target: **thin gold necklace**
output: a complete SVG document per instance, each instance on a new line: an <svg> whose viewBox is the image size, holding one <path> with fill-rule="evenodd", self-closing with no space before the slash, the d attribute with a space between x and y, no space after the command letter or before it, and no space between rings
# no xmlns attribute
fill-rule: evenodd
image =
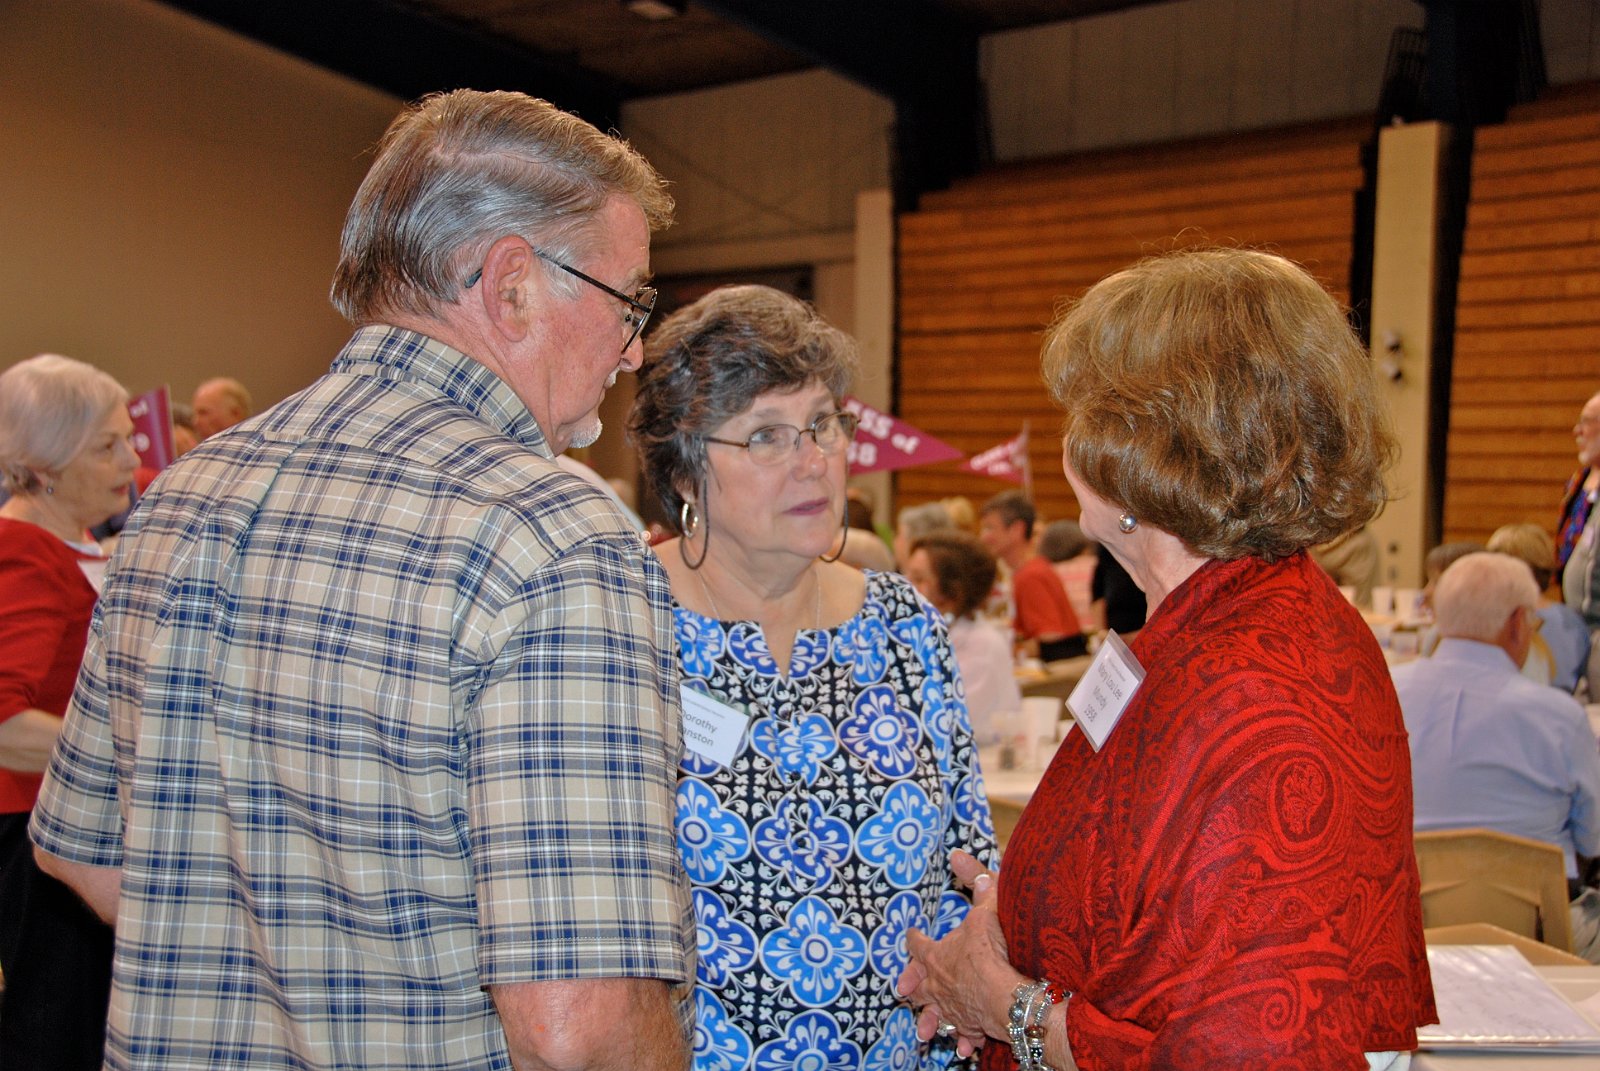
<svg viewBox="0 0 1600 1071"><path fill-rule="evenodd" d="M704 574L699 570L694 570L696 576L703 593L708 601L715 617L720 621L727 620L722 613L704 578ZM813 568L814 588L814 630L821 631L821 595L820 574Z"/></svg>
<svg viewBox="0 0 1600 1071"><path fill-rule="evenodd" d="M782 787L784 796L802 802L809 800L810 793L804 781L786 776L775 761L770 766L770 772ZM783 862L782 866L795 890L804 894L815 892L818 888L813 879L800 871L792 855ZM788 838L792 844L805 829L804 817L795 805L789 809ZM702 572L695 570L699 584L716 618L720 621L725 620L711 592ZM814 617L816 630L821 631L821 594L820 573L815 572ZM765 712L782 726L789 726L792 713L780 714L768 706ZM783 813L780 806L773 813ZM797 815L801 816L797 829Z"/></svg>

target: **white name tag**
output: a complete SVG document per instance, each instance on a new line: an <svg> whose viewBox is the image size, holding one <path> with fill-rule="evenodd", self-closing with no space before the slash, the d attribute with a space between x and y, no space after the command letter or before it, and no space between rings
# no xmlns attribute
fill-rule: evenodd
<svg viewBox="0 0 1600 1071"><path fill-rule="evenodd" d="M1123 640L1113 632L1109 632L1090 666L1067 699L1067 706L1096 751L1102 747L1145 677L1146 672Z"/></svg>
<svg viewBox="0 0 1600 1071"><path fill-rule="evenodd" d="M725 767L730 765L741 746L749 718L743 711L684 686L680 686L683 710L683 733L686 746L702 756Z"/></svg>

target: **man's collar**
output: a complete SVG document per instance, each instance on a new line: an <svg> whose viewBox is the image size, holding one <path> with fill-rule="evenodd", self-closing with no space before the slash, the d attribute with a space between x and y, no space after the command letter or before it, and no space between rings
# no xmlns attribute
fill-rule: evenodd
<svg viewBox="0 0 1600 1071"><path fill-rule="evenodd" d="M1520 674L1520 669L1502 647L1490 642L1462 637L1443 636L1432 657L1436 659L1441 657L1468 662L1481 666L1503 668L1507 673Z"/></svg>
<svg viewBox="0 0 1600 1071"><path fill-rule="evenodd" d="M423 383L437 389L498 431L545 457L554 456L537 422L512 389L489 368L465 353L416 330L385 325L371 325L358 329L334 363L333 371L350 370L355 363L376 366L384 374Z"/></svg>

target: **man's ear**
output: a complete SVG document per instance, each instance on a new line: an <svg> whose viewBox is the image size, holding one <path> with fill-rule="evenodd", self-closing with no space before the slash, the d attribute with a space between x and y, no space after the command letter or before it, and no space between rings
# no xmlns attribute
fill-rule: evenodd
<svg viewBox="0 0 1600 1071"><path fill-rule="evenodd" d="M1508 616L1501 630L1499 638L1502 646L1520 646L1531 632L1531 623L1529 619L1533 613L1520 605Z"/></svg>
<svg viewBox="0 0 1600 1071"><path fill-rule="evenodd" d="M530 301L532 291L538 288L542 273L536 257L527 241L511 234L498 240L486 252L481 276L475 288L475 298L481 305L492 327L507 340L520 341L528 334L532 320Z"/></svg>

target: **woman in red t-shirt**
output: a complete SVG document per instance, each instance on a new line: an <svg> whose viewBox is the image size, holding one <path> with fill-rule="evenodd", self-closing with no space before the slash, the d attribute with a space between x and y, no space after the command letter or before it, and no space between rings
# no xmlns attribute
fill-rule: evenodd
<svg viewBox="0 0 1600 1071"><path fill-rule="evenodd" d="M1142 262L1095 285L1047 337L1044 375L1066 416L1064 465L1086 533L1117 557L1148 597L1151 613L1131 650L1146 675L1135 684L1105 684L1092 746L1082 724L1065 740L1013 833L998 880L965 859L957 864L979 892L968 920L940 943L914 933L902 991L925 1008L919 1032L957 1034L963 1050L980 1043L985 1070L1269 1067L1351 1071L1404 1065L1418 1026L1436 1020L1422 933L1406 734L1384 660L1371 632L1304 550L1366 523L1384 504L1383 471L1395 450L1367 358L1336 303L1302 270L1278 256L1233 249L1183 252Z"/></svg>
<svg viewBox="0 0 1600 1071"><path fill-rule="evenodd" d="M0 996L0 1067L95 1071L101 1064L111 957L111 932L71 891L36 868L27 835L28 819L73 689L105 559L87 530L126 508L137 464L125 390L110 376L82 362L49 354L22 361L0 375L0 480L11 497L0 507L0 808L0 966L6 982Z"/></svg>

